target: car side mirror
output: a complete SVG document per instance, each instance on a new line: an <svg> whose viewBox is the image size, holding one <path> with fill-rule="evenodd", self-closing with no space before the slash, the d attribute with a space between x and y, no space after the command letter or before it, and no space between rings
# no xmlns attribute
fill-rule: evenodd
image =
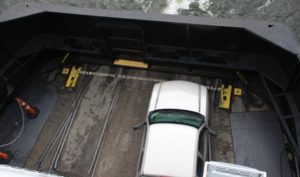
<svg viewBox="0 0 300 177"><path fill-rule="evenodd" d="M138 124L133 127L133 129L134 131L142 128L146 125L146 121L143 122Z"/></svg>
<svg viewBox="0 0 300 177"><path fill-rule="evenodd" d="M215 136L217 135L215 131L214 131L207 125L205 126L209 133Z"/></svg>

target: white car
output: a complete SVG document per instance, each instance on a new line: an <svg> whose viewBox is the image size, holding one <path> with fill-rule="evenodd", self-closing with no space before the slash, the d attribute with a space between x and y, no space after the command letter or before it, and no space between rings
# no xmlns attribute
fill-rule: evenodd
<svg viewBox="0 0 300 177"><path fill-rule="evenodd" d="M208 92L206 87L195 83L184 81L168 81L161 83L155 84L150 101L146 123L147 126L144 140L142 145L139 165L137 175L139 177L191 177L202 176L203 167L208 153L207 142L208 137L206 129L206 124L208 120Z"/></svg>

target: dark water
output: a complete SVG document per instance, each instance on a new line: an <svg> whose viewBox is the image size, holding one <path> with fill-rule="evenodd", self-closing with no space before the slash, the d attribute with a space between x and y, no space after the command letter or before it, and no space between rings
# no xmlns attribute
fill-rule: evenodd
<svg viewBox="0 0 300 177"><path fill-rule="evenodd" d="M36 2L61 5L65 5L83 7L89 7L105 9L121 9L134 10L157 13L165 13L200 16L220 17L224 18L245 19L251 19L275 21L285 24L290 27L299 41L300 41L300 0L0 0L0 12L9 7L20 2Z"/></svg>

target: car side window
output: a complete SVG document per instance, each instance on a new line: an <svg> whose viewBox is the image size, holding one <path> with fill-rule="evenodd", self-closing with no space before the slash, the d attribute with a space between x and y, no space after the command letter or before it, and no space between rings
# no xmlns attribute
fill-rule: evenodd
<svg viewBox="0 0 300 177"><path fill-rule="evenodd" d="M205 139L206 133L204 129L200 132L198 144L198 152L200 152L203 156L205 152L205 146L206 144Z"/></svg>
<svg viewBox="0 0 300 177"><path fill-rule="evenodd" d="M202 177L203 170L204 166L204 162L199 156L197 159L197 169L196 173L197 171L197 176L200 177Z"/></svg>
<svg viewBox="0 0 300 177"><path fill-rule="evenodd" d="M145 151L144 153L145 145L145 144L147 133L147 127L146 125L143 135L143 139L142 141L140 155L138 165L138 173L142 172L141 171L143 160Z"/></svg>
<svg viewBox="0 0 300 177"><path fill-rule="evenodd" d="M198 144L198 149L197 166L197 176L200 177L202 176L204 166L205 156L206 136L205 138L206 134L205 129L201 129L203 130L200 132Z"/></svg>
<svg viewBox="0 0 300 177"><path fill-rule="evenodd" d="M138 167L138 172L142 171L141 170L142 164L144 153L143 151L140 156Z"/></svg>

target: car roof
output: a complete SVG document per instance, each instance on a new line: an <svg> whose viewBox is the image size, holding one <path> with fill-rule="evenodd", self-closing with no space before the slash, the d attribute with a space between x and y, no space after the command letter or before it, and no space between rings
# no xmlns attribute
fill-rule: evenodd
<svg viewBox="0 0 300 177"><path fill-rule="evenodd" d="M178 124L164 123L157 123L149 126L149 130L147 136L147 140L145 148L145 152L143 161L142 172L143 175L167 176L178 177L176 176L192 177L195 175L197 152L197 147L199 134L199 130L193 127L185 125Z"/></svg>
<svg viewBox="0 0 300 177"><path fill-rule="evenodd" d="M161 109L172 109L185 110L199 113L205 116L207 115L206 110L207 112L207 88L201 85L192 82L177 80L173 81L168 81L156 84L153 90L149 107L149 111Z"/></svg>

